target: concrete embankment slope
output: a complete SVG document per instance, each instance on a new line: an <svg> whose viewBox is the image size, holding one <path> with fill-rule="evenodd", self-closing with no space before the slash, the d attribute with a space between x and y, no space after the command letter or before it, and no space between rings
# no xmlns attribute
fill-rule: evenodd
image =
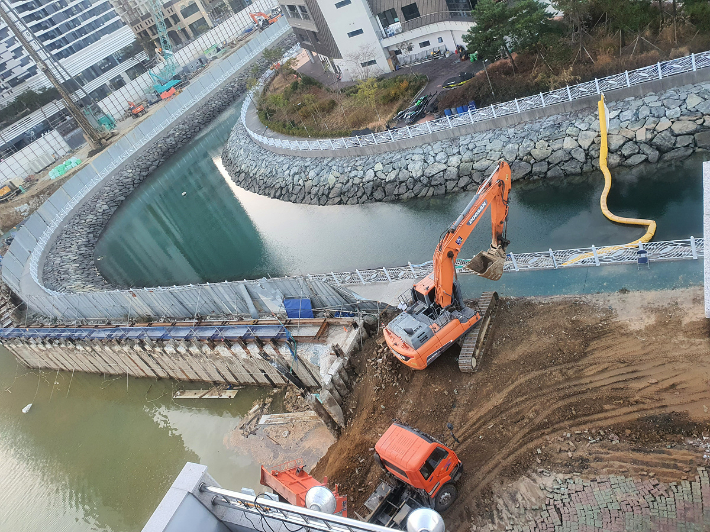
<svg viewBox="0 0 710 532"><path fill-rule="evenodd" d="M472 189L491 173L499 160L504 159L511 165L514 180L576 175L598 168L600 140L596 103L599 98L595 96L566 104L553 105L541 110L478 123L478 132L452 135L456 130L447 130L439 141L436 134L417 137L408 143L397 143L344 150L292 151L261 145L251 139L242 123L236 125L223 152L223 162L234 182L240 186L259 194L291 202L324 205L404 200ZM610 168L684 159L697 150L710 150L710 68L680 76L609 93L610 126L608 163ZM678 87L667 88L674 81L684 84Z"/></svg>

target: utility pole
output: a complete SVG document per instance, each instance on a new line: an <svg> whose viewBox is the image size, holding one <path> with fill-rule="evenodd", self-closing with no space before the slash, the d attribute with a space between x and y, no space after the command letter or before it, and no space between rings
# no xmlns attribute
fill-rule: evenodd
<svg viewBox="0 0 710 532"><path fill-rule="evenodd" d="M76 105L69 94L61 84L49 67L46 62L30 44L26 37L10 18L8 13L10 9L7 3L4 0L0 2L0 16L24 48L29 54L37 65L41 72L46 76L62 97L65 103L66 108L84 132L88 142L93 150L101 149L103 142L101 135L92 127L83 113ZM29 28L25 29L31 35ZM19 18L19 15L14 15Z"/></svg>

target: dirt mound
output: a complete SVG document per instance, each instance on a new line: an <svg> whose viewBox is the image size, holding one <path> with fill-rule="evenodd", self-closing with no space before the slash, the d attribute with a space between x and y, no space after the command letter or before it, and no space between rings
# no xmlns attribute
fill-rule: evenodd
<svg viewBox="0 0 710 532"><path fill-rule="evenodd" d="M373 445L394 419L418 427L452 446L464 463L465 472L459 484L460 500L446 513L447 530L463 530L478 519L491 519L494 513L494 490L517 479L532 468L550 467L569 472L625 471L653 473L656 468L667 480L680 480L688 466L702 464L702 451L667 449L668 444L682 446L685 437L699 437L708 429L710 398L707 381L710 376L710 341L706 322L698 308L698 293L689 290L673 292L536 299L505 299L501 301L490 348L477 374L459 373L456 346L425 371L415 372L396 361L387 351L380 338L368 342L356 361L357 381L346 409L348 427L315 468L316 477L326 475L350 496L350 507L357 511L383 474L372 458ZM445 425L450 421L454 426L454 433L461 443L455 445ZM650 457L639 468L628 466L640 456Z"/></svg>

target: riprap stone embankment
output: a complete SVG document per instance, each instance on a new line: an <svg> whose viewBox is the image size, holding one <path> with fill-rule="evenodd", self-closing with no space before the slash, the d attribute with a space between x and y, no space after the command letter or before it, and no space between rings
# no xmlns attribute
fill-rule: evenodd
<svg viewBox="0 0 710 532"><path fill-rule="evenodd" d="M139 156L130 161L103 182L98 190L78 210L67 223L48 252L42 271L42 283L50 289L69 292L115 288L101 276L94 262L94 248L104 227L121 203L149 176L176 152L185 145L225 109L246 92L246 80L250 75L246 67L197 109L181 119L179 123L167 131ZM296 41L295 36L290 32L278 45L285 47L292 46ZM261 58L254 61L260 71L265 71L269 64Z"/></svg>
<svg viewBox="0 0 710 532"><path fill-rule="evenodd" d="M309 152L296 152L292 155L277 154L252 140L241 122L235 126L222 155L223 163L236 184L258 194L296 203L323 205L364 203L378 201L393 201L437 195L474 188L494 170L499 160L506 160L511 166L514 180L561 177L590 171L599 166L600 133L596 109L590 109L552 116L510 128L466 135L413 148L367 156L319 157L308 156ZM638 98L609 103L610 117L608 142L610 151L608 161L610 168L684 159L698 149L710 150L710 83L700 83Z"/></svg>

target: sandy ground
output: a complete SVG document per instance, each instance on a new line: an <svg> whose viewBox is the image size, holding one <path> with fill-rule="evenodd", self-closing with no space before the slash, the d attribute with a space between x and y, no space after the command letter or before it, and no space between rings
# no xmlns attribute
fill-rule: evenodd
<svg viewBox="0 0 710 532"><path fill-rule="evenodd" d="M653 478L665 482L679 481L707 462L705 436L710 436L710 347L709 326L703 315L703 294L700 288L671 291L501 300L490 346L479 373L462 375L457 368L455 347L425 371L415 372L396 361L382 344L382 338L370 339L356 361L358 378L346 409L347 429L313 470L317 478L326 475L350 496L350 507L357 511L383 476L371 457L376 441L394 419L422 429L452 446L464 463L465 473L458 485L460 500L444 515L449 532L469 530L474 526L509 522L504 499L518 500L522 489L530 501L543 497L540 491L523 486L537 486L541 471L592 478L601 475L617 474L635 478ZM461 444L455 445L445 426L450 421Z"/></svg>

